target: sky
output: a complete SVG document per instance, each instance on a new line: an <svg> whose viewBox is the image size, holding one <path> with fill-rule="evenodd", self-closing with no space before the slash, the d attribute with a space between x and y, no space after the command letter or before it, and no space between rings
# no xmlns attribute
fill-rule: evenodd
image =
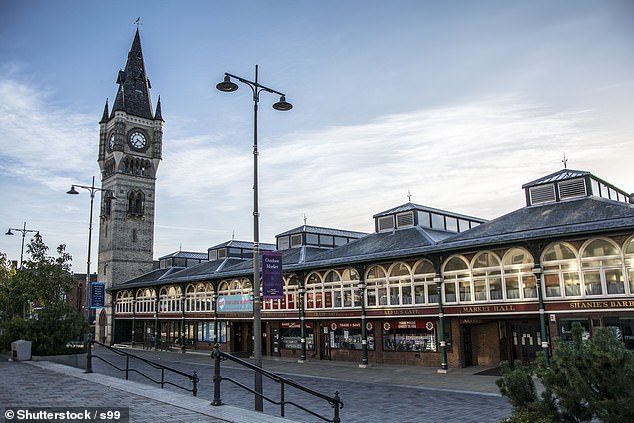
<svg viewBox="0 0 634 423"><path fill-rule="evenodd" d="M101 178L97 160L100 121L106 100L115 100L117 71L124 68L140 16L140 36L154 107L160 95L164 120L163 159L157 172L154 250L155 259L178 250L206 252L207 248L232 239L253 241L253 103L249 88L243 85L233 94L214 89L226 71L253 81L257 63L260 83L285 94L294 107L290 112L277 112L270 107L278 98L265 92L261 95L258 125L260 241L274 243L275 235L304 224L372 233L374 214L411 202L490 220L525 206L523 184L564 168L586 170L628 192L634 192L634 2L628 0L440 1L407 0L170 1L0 0L0 227L39 230L52 253L60 243L73 255L73 271L85 273L89 230L90 195L82 189L79 196L65 195L71 184L90 185L92 177ZM0 252L19 260L21 236L0 236ZM98 221L95 217L92 241L92 270L96 269Z"/></svg>

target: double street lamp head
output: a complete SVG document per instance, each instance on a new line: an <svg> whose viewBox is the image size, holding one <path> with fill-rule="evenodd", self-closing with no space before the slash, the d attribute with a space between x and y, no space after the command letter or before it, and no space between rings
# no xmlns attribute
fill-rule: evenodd
<svg viewBox="0 0 634 423"><path fill-rule="evenodd" d="M282 111L288 111L292 109L293 105L286 101L286 96L276 91L269 89L258 84L247 81L241 79L242 82L249 84L253 89L257 96L258 87L260 87L264 90L274 93L280 94L280 100L272 105L275 110ZM226 92L233 92L238 90L238 85L232 81L230 75L225 75L224 80L216 85L216 87L219 91Z"/></svg>

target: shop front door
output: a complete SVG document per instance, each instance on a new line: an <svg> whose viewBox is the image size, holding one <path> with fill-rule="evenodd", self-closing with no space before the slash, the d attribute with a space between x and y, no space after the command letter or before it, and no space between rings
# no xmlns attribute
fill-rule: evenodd
<svg viewBox="0 0 634 423"><path fill-rule="evenodd" d="M325 325L320 327L320 347L321 345L320 352L320 359L325 360L331 360L330 347L330 332L328 327L329 326Z"/></svg>
<svg viewBox="0 0 634 423"><path fill-rule="evenodd" d="M473 366L473 355L472 346L471 325L463 325L462 328L463 341L464 361L464 366L466 367Z"/></svg>
<svg viewBox="0 0 634 423"><path fill-rule="evenodd" d="M523 321L519 323L514 323L511 325L513 349L513 359L526 363L530 363L535 360L537 351L541 350L541 338L539 324L536 323Z"/></svg>

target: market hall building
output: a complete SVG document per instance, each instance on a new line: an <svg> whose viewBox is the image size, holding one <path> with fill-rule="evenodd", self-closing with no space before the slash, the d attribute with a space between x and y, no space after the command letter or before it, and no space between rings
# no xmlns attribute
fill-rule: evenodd
<svg viewBox="0 0 634 423"><path fill-rule="evenodd" d="M275 245L261 244L260 250L282 252L284 292L281 299L262 299L262 355L292 357L301 360L341 360L363 363L396 363L438 367L497 366L501 360L531 362L541 348L550 349L555 338L569 338L572 322L580 322L589 337L599 327L608 327L630 349L634 346L634 197L588 172L565 169L525 184L526 206L490 221L410 203L374 215L375 231L371 234L305 225L277 235ZM250 354L253 347L253 244L233 240L210 248L206 254L179 252L161 258L159 268L111 288L112 342L206 351L217 341L225 351Z"/></svg>

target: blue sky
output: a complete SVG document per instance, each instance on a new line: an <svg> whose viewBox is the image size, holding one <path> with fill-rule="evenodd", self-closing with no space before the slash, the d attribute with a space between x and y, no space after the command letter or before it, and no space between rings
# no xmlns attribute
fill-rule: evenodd
<svg viewBox="0 0 634 423"><path fill-rule="evenodd" d="M252 240L252 102L248 87L230 95L214 89L226 71L252 80L256 63L260 66L260 82L286 94L295 109L283 114L268 107L278 98L262 93L259 119L261 242L274 242L274 235L305 223L351 230L373 231L372 215L406 202L409 191L415 203L490 219L524 206L522 184L562 168L564 152L570 168L588 171L629 192L634 191L631 165L634 149L634 3L630 1L319 1L69 1L2 0L0 7L0 219L2 230L23 225L39 230L50 247L65 243L77 272L85 272L89 205L89 195L66 196L70 183L89 185L93 175L100 177L97 163L98 125L106 99L115 99L117 70L124 67L136 28L134 21L141 16L141 39L154 105L160 94L165 125L163 159L157 174L155 258L180 249L197 252L230 239ZM20 237L1 236L0 251L19 259ZM93 237L93 267L96 263L96 233Z"/></svg>

